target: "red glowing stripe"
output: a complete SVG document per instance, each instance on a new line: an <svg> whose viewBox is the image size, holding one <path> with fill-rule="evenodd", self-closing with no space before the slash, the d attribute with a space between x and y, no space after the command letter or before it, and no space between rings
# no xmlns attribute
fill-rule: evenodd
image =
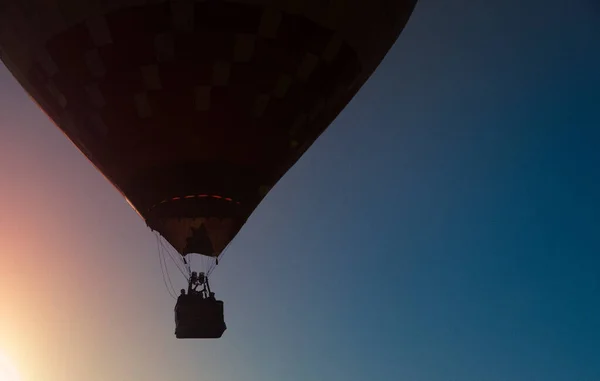
<svg viewBox="0 0 600 381"><path fill-rule="evenodd" d="M157 206L157 205L166 203L172 201L178 201L184 199L203 198L207 198L222 199L229 202L233 202L238 205L242 204L238 201L236 201L229 197L225 197L218 195L198 194L196 195L187 195L182 197L178 196L163 200L159 203L154 205L149 209L152 209Z"/></svg>

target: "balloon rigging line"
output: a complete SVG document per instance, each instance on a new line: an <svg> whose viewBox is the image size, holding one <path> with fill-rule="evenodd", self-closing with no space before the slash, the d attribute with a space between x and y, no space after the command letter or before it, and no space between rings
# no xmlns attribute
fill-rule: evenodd
<svg viewBox="0 0 600 381"><path fill-rule="evenodd" d="M163 259L161 255L160 244L159 238L157 234L156 238L157 242L157 252L161 269L162 278L166 289L169 294L172 298L176 299L172 292L168 287L165 275L165 271L163 265Z"/></svg>
<svg viewBox="0 0 600 381"><path fill-rule="evenodd" d="M171 259L176 266L177 268L187 281L188 279L189 281L189 276L190 274L187 275L185 274L185 270L182 269L180 263L179 264L175 258L174 258L172 254L167 247L166 247L161 239L159 239L160 244L163 248L168 254ZM183 260L181 260L181 263L183 263Z"/></svg>
<svg viewBox="0 0 600 381"><path fill-rule="evenodd" d="M207 276L209 276L216 267L219 262L220 258L221 260L225 254L230 246L230 245L232 241L230 241L223 250L220 254L221 255L217 256L215 262L212 264L207 273Z"/></svg>
<svg viewBox="0 0 600 381"><path fill-rule="evenodd" d="M163 251L161 257L162 259L164 264L165 270L167 277L168 282L174 295L177 295L177 292L174 287L172 283L166 259L166 258Z"/></svg>

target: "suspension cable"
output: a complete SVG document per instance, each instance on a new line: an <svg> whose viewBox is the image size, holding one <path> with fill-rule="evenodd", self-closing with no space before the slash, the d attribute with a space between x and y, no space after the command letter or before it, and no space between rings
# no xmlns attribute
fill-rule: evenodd
<svg viewBox="0 0 600 381"><path fill-rule="evenodd" d="M213 271L216 267L219 262L223 257L229 248L232 241L231 240L217 257L216 256L215 262L212 263L208 271L207 272L207 276L209 276Z"/></svg>
<svg viewBox="0 0 600 381"><path fill-rule="evenodd" d="M159 259L159 263L161 268L161 273L164 284L166 289L170 296L174 299L176 299L176 297L169 288L167 284L167 281L165 275L165 269L163 266L163 256L162 258L160 247L159 240L158 236L156 236L157 240L157 251Z"/></svg>
<svg viewBox="0 0 600 381"><path fill-rule="evenodd" d="M186 279L190 279L192 271L190 266L187 263L185 257L180 254L174 247L167 243L167 248L169 255L173 261L182 264L187 275Z"/></svg>
<svg viewBox="0 0 600 381"><path fill-rule="evenodd" d="M190 280L189 279L190 274L186 275L185 272L185 268L183 269L181 268L181 264L177 262L177 261L169 249L164 245L163 241L159 238L159 240L160 244L167 253L179 271L184 277L186 280ZM183 262L180 257L181 263L183 263Z"/></svg>
<svg viewBox="0 0 600 381"><path fill-rule="evenodd" d="M185 265L185 267L189 275L191 276L192 270L191 261L192 257L189 258L189 262L188 259L187 260L186 256L182 256L182 259Z"/></svg>
<svg viewBox="0 0 600 381"><path fill-rule="evenodd" d="M165 268L165 270L167 277L168 282L174 295L177 295L177 292L174 287L170 276L170 272L169 272L167 263L166 258L164 254L164 252L162 252L161 255L162 260Z"/></svg>

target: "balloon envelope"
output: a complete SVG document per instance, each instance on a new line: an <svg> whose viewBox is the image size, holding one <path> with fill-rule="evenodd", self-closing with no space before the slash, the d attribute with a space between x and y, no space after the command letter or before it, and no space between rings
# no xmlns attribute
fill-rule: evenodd
<svg viewBox="0 0 600 381"><path fill-rule="evenodd" d="M334 119L372 73L397 38L414 8L415 0L172 0L2 0L0 7L0 57L19 82L64 133L121 192L152 229L158 231L183 255L191 252L217 257L236 234L268 191Z"/></svg>

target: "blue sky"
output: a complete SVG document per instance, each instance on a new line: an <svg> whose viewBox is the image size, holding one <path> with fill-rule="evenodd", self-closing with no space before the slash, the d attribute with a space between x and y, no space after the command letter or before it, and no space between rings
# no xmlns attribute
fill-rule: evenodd
<svg viewBox="0 0 600 381"><path fill-rule="evenodd" d="M376 73L323 136L267 197L231 246L212 278L213 288L225 302L228 330L221 341L177 341L173 338L172 301L164 289L153 236L120 196L26 97L3 67L0 71L0 168L3 199L21 207L24 227L34 220L44 227L37 237L61 262L39 255L31 263L46 269L44 273L52 294L62 293L64 301L49 313L48 329L57 332L42 348L55 348L54 352L36 354L37 369L22 373L43 374L46 380L194 379L264 381L328 380L431 381L583 381L600 379L600 170L600 93L600 6L592 0L420 1L409 24ZM84 294L69 292L92 282L95 302L83 308ZM34 243L25 243L24 251L39 252ZM1 227L16 226L4 216Z"/></svg>

